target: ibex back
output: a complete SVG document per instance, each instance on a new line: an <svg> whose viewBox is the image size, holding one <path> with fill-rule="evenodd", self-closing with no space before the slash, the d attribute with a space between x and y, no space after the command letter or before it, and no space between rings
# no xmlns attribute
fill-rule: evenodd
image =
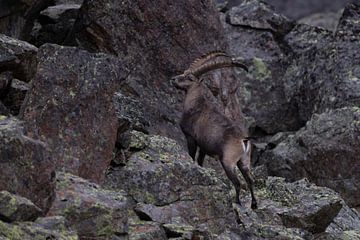
<svg viewBox="0 0 360 240"><path fill-rule="evenodd" d="M186 138L190 156L195 160L197 149L199 146L199 152L197 161L202 167L205 155L218 156L225 171L227 176L234 185L236 192L236 202L240 204L240 200L239 195L241 186L236 171L236 165L240 169L247 183L251 193L252 199L251 208L257 208L257 201L253 191L253 187L254 181L250 169L251 149L251 144L249 140L244 126L238 126L232 121L206 97L208 89L202 82L200 78L201 75L211 70L223 67L237 66L247 70L246 66L232 59L225 54L220 52L213 52L195 61L184 73L173 78L176 87L180 88L186 91L186 96L184 102L184 106L182 118L180 124L182 130Z"/></svg>

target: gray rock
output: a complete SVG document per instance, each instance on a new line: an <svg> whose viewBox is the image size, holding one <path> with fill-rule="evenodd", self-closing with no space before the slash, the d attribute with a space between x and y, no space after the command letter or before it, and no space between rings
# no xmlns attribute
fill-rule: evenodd
<svg viewBox="0 0 360 240"><path fill-rule="evenodd" d="M249 72L246 76L241 72L235 72L239 87L237 94L243 107L243 112L255 120L251 127L256 130L255 134L274 133L281 131L297 130L303 123L298 120L298 112L296 106L285 98L286 94L284 86L283 75L288 64L286 58L288 54L288 50L283 45L278 36L284 34L293 27L293 23L275 12L267 5L259 1L249 1L233 9L227 13L227 22L223 15L222 20L230 46L230 52L234 55L245 60L249 66ZM277 25L273 25L268 22L273 18Z"/></svg>
<svg viewBox="0 0 360 240"><path fill-rule="evenodd" d="M160 225L159 223L148 221L137 221L135 222L130 222L129 225L129 240L166 240L169 238L167 238L164 230Z"/></svg>
<svg viewBox="0 0 360 240"><path fill-rule="evenodd" d="M341 0L319 0L315 1L311 0L264 0L266 2L275 7L276 11L285 15L290 18L295 19L300 19L309 15L322 12L336 12L342 8L346 5L347 1ZM229 0L229 6L235 6L240 4L245 0Z"/></svg>
<svg viewBox="0 0 360 240"><path fill-rule="evenodd" d="M262 1L258 0L253 0L251 1L245 1L237 7L233 7L227 14L229 24L236 26L243 26L250 27L254 29L264 30L268 30L276 33L281 35L285 34L290 31L295 24L284 16L277 14L271 6Z"/></svg>
<svg viewBox="0 0 360 240"><path fill-rule="evenodd" d="M337 11L339 12L334 12L316 13L311 15L303 18L298 21L300 23L323 28L333 32L336 30L341 16L342 15L342 11Z"/></svg>
<svg viewBox="0 0 360 240"><path fill-rule="evenodd" d="M181 148L175 141L164 137L150 135L148 139L148 143L145 148L132 154L124 167L116 168L109 172L105 186L115 189L122 189L126 191L134 201L139 203L134 209L142 220L153 220L161 223L174 224L189 225L199 230L209 231L214 233L218 233L224 230L227 225L235 224L235 219L231 209L231 203L230 188L216 176L213 170L202 168L193 163L189 156Z"/></svg>
<svg viewBox="0 0 360 240"><path fill-rule="evenodd" d="M45 227L41 224L30 222L23 222L14 224L10 224L0 221L0 235L1 233L0 239L4 238L5 239L18 240L43 239L66 240L77 240L79 239L76 233L71 230L67 228L54 229ZM42 221L46 221L45 219Z"/></svg>
<svg viewBox="0 0 360 240"><path fill-rule="evenodd" d="M41 11L40 15L35 23L33 28L31 32L31 39L28 41L37 46L40 46L46 43L62 44L69 33L73 27L79 11L81 4L59 4L57 5L48 7L46 10Z"/></svg>
<svg viewBox="0 0 360 240"><path fill-rule="evenodd" d="M106 238L115 237L115 235L126 235L128 232L128 201L123 192L103 190L99 185L95 184L73 175L59 172L57 175L56 194L56 198L47 215L50 216L56 216L60 215L65 217L70 226L72 226L77 232L81 239L98 238Z"/></svg>
<svg viewBox="0 0 360 240"><path fill-rule="evenodd" d="M10 222L19 221L33 221L37 219L42 213L41 209L35 205L29 200L20 196L12 194L6 191L0 191L0 219L4 221Z"/></svg>
<svg viewBox="0 0 360 240"><path fill-rule="evenodd" d="M299 116L304 122L308 121L313 113L321 113L329 109L334 109L349 106L360 106L360 100L359 68L358 67L360 59L358 54L353 50L359 48L359 37L357 33L358 29L357 21L359 20L360 6L354 3L346 6L335 35L329 31L309 26L298 26L287 36L286 40L291 48L295 53L292 63L284 77L285 87L287 90L286 98L298 106L299 112Z"/></svg>
<svg viewBox="0 0 360 240"><path fill-rule="evenodd" d="M13 77L17 78L23 81L28 82L32 79L35 74L36 70L37 63L36 59L37 49L36 47L26 42L15 39L2 34L0 34L0 72L5 71L9 71L13 72Z"/></svg>
<svg viewBox="0 0 360 240"><path fill-rule="evenodd" d="M314 115L307 125L295 134L291 135L274 149L263 154L261 158L266 162L269 174L285 177L288 180L293 181L305 177L309 178L313 182L321 186L326 186L338 191L350 206L355 206L359 205L359 198L360 164L359 157L360 155L358 143L360 143L360 110L356 107L350 107L330 111L320 114Z"/></svg>

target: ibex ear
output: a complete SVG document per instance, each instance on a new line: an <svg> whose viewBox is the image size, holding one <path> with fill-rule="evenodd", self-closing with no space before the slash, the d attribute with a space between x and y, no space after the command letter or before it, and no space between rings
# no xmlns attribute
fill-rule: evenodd
<svg viewBox="0 0 360 240"><path fill-rule="evenodd" d="M245 154L248 155L252 154L251 153L251 141L247 139L243 139L242 142Z"/></svg>

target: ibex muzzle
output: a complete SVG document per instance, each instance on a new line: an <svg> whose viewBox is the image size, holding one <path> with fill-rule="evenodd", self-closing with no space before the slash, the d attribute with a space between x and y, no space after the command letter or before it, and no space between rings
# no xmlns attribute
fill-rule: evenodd
<svg viewBox="0 0 360 240"><path fill-rule="evenodd" d="M199 154L196 160L202 167L205 155L218 156L225 171L228 177L234 185L236 192L236 202L240 204L240 200L239 196L241 185L238 177L236 173L236 166L240 169L250 189L252 200L251 208L257 208L257 201L253 191L254 180L251 173L250 166L251 152L252 148L244 126L238 126L233 122L220 110L205 97L208 90L202 82L200 76L205 73L215 69L226 67L240 67L247 71L247 67L240 61L234 59L222 52L213 52L202 57L193 62L189 68L183 74L173 77L172 81L175 86L186 91L183 114L180 123L181 128L186 138L190 156L195 160L197 149L199 146Z"/></svg>

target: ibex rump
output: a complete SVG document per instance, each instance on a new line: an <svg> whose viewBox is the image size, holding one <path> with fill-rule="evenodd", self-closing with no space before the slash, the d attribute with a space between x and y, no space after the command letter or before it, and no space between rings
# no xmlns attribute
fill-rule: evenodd
<svg viewBox="0 0 360 240"><path fill-rule="evenodd" d="M253 190L254 181L250 170L251 144L249 140L244 126L238 126L228 118L205 96L208 90L200 78L201 75L211 70L224 67L237 66L247 70L246 66L236 61L225 54L220 52L215 52L207 55L194 62L184 73L173 78L176 87L180 88L186 91L186 96L184 102L184 108L180 126L186 138L190 156L195 160L197 148L199 147L199 152L197 161L202 167L205 155L218 156L225 171L227 176L234 185L236 192L236 202L241 204L239 196L241 185L238 177L236 173L236 165L240 169L247 183L251 193L252 199L251 208L257 208L257 202Z"/></svg>

